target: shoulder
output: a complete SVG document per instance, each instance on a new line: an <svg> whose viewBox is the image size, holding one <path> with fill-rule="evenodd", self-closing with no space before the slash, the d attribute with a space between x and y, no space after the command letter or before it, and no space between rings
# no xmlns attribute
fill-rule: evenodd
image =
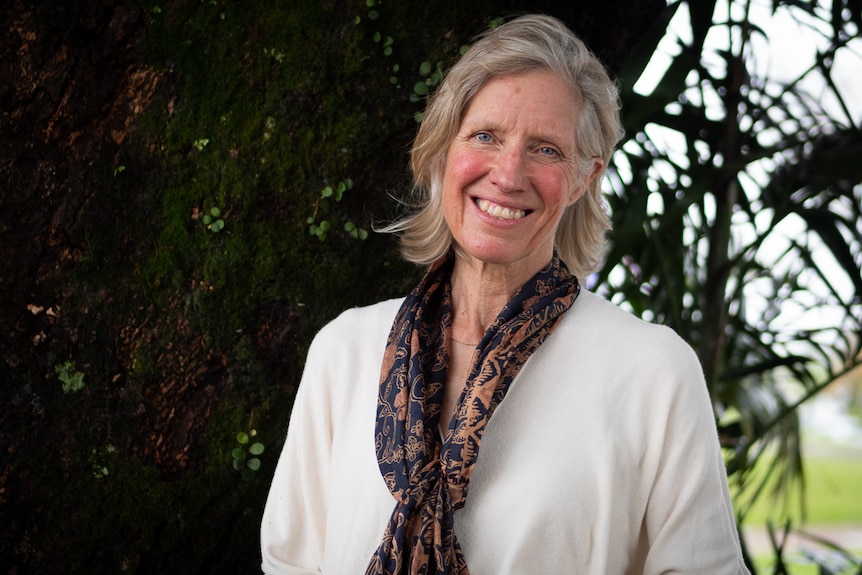
<svg viewBox="0 0 862 575"><path fill-rule="evenodd" d="M703 386L703 372L699 359L690 345L671 328L642 320L594 293L584 290L566 314L549 342L547 353L553 353L554 360L568 365L582 373L586 371L605 381L618 380L624 389L631 390L629 381L663 381L663 389L670 390L684 382L698 381L698 387Z"/></svg>
<svg viewBox="0 0 862 575"><path fill-rule="evenodd" d="M379 340L382 336L384 344L390 330L395 317L404 298L398 298L380 302L368 306L349 308L341 313L322 328L315 337L313 345L319 341L329 342L334 341L346 342L353 341L370 343Z"/></svg>
<svg viewBox="0 0 862 575"><path fill-rule="evenodd" d="M582 334L587 331L593 339L602 344L613 344L618 347L627 348L669 348L676 352L683 349L693 352L688 344L677 333L667 326L650 323L639 318L592 292L583 290L573 306L565 316L562 328Z"/></svg>
<svg viewBox="0 0 862 575"><path fill-rule="evenodd" d="M309 348L306 363L306 370L311 366L324 371L340 370L356 368L358 363L373 362L382 357L392 325L403 299L392 299L383 301L372 305L347 309L321 328L312 341Z"/></svg>
<svg viewBox="0 0 862 575"><path fill-rule="evenodd" d="M401 300L388 300L373 305L347 309L327 324L315 335L308 350L299 391L304 396L317 397L312 401L340 413L356 400L358 394L368 393L371 398L375 397L382 359L393 320L400 306Z"/></svg>

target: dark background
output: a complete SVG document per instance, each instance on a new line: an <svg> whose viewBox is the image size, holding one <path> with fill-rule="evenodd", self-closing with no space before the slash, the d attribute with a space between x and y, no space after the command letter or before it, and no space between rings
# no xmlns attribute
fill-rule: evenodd
<svg viewBox="0 0 862 575"><path fill-rule="evenodd" d="M200 0L153 2L8 0L0 5L0 459L0 571L11 573L256 573L259 563L257 529L310 335L343 308L406 293L420 271L400 262L392 239L372 233L366 241L353 238L344 228L346 221L366 230L396 213L392 196L408 189L407 153L422 103L409 99L422 61L448 68L462 46L494 18L535 9L562 17L614 71L620 69L665 6L662 0L583 2L450 1L388 2L296 0L291 2ZM238 433L254 431L265 448L259 470L240 473L232 466ZM349 179L354 183L339 202L320 191ZM213 233L202 218L218 207L225 229ZM309 232L309 220L332 225L323 241ZM77 376L83 387L75 391L67 386Z"/></svg>

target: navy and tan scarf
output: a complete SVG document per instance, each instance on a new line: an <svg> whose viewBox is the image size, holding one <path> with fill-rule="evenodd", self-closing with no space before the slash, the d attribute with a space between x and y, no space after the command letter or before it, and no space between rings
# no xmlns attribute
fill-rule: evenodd
<svg viewBox="0 0 862 575"><path fill-rule="evenodd" d="M529 280L507 304L481 339L463 394L442 443L438 429L449 360L448 347L451 337L450 276L455 259L451 256L432 267L402 305L391 328L383 362L377 412L375 443L380 470L396 504L380 545L367 568L366 575L468 575L468 569L454 532L453 513L465 505L470 476L476 463L483 432L497 405L502 401L512 380L533 352L541 345L579 294L579 283L555 253L551 263Z"/></svg>

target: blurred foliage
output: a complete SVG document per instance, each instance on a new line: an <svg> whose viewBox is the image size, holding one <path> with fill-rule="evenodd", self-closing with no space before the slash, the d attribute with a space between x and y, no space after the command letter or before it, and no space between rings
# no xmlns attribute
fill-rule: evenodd
<svg viewBox="0 0 862 575"><path fill-rule="evenodd" d="M740 522L758 497L780 497L805 478L800 441L800 406L862 363L862 118L851 113L851 100L839 90L837 62L859 48L860 14L858 2L773 2L771 7L745 0L669 3L665 17L621 74L627 136L612 166L610 203L615 224L608 264L595 281L613 300L645 318L670 325L694 345L704 367L721 431ZM768 26L782 18L796 28L800 42L811 41L810 65L798 64L793 78L779 79L770 74ZM804 522L804 504L783 501L794 523ZM662 64L656 80L639 83L648 65ZM763 458L765 473L751 474L754 464Z"/></svg>

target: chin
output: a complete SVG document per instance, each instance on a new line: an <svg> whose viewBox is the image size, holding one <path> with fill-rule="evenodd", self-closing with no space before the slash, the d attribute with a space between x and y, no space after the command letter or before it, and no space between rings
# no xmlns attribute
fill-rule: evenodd
<svg viewBox="0 0 862 575"><path fill-rule="evenodd" d="M481 246L469 246L465 249L462 245L459 250L463 256L488 264L501 266L517 264L529 259L529 255L511 250L511 246L491 246L486 244Z"/></svg>

